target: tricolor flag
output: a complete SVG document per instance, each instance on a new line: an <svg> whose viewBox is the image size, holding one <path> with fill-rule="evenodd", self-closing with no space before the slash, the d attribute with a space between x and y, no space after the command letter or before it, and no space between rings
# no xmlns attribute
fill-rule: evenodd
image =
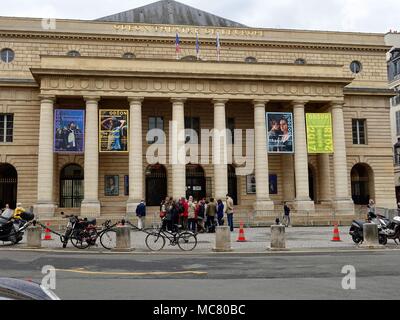
<svg viewBox="0 0 400 320"><path fill-rule="evenodd" d="M200 45L198 36L198 32L196 32L196 56L198 61L200 58Z"/></svg>
<svg viewBox="0 0 400 320"><path fill-rule="evenodd" d="M179 56L181 51L180 44L180 40L179 35L180 34L176 33L176 44L175 42L176 50L176 59L179 60Z"/></svg>
<svg viewBox="0 0 400 320"><path fill-rule="evenodd" d="M217 50L217 60L220 61L220 51L221 47L220 40L219 32L217 32L216 44Z"/></svg>

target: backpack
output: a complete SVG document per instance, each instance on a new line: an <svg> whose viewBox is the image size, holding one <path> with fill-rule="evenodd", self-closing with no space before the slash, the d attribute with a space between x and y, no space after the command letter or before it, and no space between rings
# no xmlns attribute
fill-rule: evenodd
<svg viewBox="0 0 400 320"><path fill-rule="evenodd" d="M198 217L199 216L201 217L204 218L205 212L205 206L203 202L199 207Z"/></svg>

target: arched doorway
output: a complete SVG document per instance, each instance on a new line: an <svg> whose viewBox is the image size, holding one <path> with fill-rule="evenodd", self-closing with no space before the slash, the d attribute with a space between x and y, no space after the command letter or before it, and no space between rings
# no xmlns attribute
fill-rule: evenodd
<svg viewBox="0 0 400 320"><path fill-rule="evenodd" d="M0 209L4 208L6 204L9 204L10 208L14 209L16 207L17 199L17 181L18 177L16 169L12 165L8 164L0 164Z"/></svg>
<svg viewBox="0 0 400 320"><path fill-rule="evenodd" d="M315 180L316 174L315 176L313 168L309 165L308 170L309 188L309 196L311 200L315 202L316 198L315 189L316 183L315 185Z"/></svg>
<svg viewBox="0 0 400 320"><path fill-rule="evenodd" d="M359 163L354 166L351 171L351 185L352 197L354 204L359 205L367 205L371 197L373 197L374 186L373 185L373 172L370 166L366 164Z"/></svg>
<svg viewBox="0 0 400 320"><path fill-rule="evenodd" d="M228 193L232 198L234 202L234 203L236 206L238 202L237 195L237 179L235 167L232 165L228 165Z"/></svg>
<svg viewBox="0 0 400 320"><path fill-rule="evenodd" d="M147 167L145 174L146 174L146 206L158 206L162 203L160 202L165 199L167 195L167 174L166 169L163 165L155 164L156 165L151 165Z"/></svg>
<svg viewBox="0 0 400 320"><path fill-rule="evenodd" d="M84 170L80 165L76 164L69 164L64 167L61 172L60 177L60 208L77 208L81 207L81 203L84 197Z"/></svg>
<svg viewBox="0 0 400 320"><path fill-rule="evenodd" d="M203 168L199 165L188 164L186 167L186 196L187 200L191 195L196 200L206 197L206 180Z"/></svg>

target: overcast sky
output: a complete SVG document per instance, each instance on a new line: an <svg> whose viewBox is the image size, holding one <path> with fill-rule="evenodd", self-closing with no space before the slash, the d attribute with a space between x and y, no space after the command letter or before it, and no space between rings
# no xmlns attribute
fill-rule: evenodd
<svg viewBox="0 0 400 320"><path fill-rule="evenodd" d="M194 7L252 27L301 29L320 30L370 32L385 33L391 30L400 30L399 0L268 0L181 0L181 2ZM89 20L136 8L154 2L150 0L70 0L66 1L54 0L12 0L3 4L0 9L0 16L7 16L79 19Z"/></svg>

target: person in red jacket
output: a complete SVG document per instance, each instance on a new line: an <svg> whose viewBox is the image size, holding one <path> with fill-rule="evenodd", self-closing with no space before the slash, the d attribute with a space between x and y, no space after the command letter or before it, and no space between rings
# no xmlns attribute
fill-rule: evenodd
<svg viewBox="0 0 400 320"><path fill-rule="evenodd" d="M183 212L180 212L180 224L181 224L183 229L186 230L187 230L188 226L188 203L184 197L183 196L180 200L180 206L183 210Z"/></svg>

